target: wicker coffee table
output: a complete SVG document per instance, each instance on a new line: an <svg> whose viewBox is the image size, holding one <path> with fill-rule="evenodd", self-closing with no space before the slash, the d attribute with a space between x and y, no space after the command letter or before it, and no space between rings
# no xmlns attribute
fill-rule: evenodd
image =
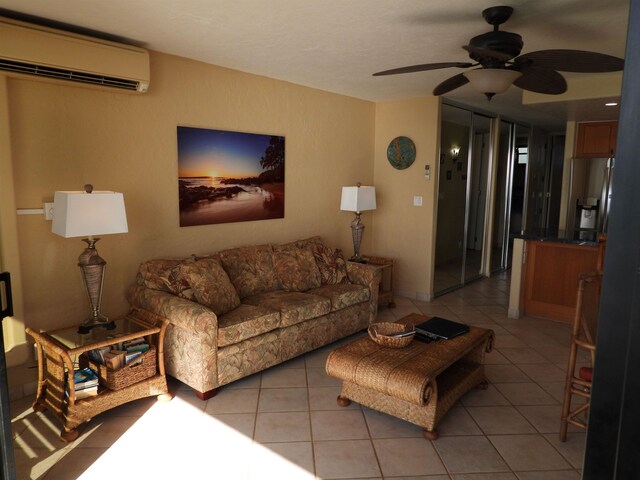
<svg viewBox="0 0 640 480"><path fill-rule="evenodd" d="M434 440L438 438L437 423L462 395L474 387L487 388L484 367L484 354L492 350L494 331L470 326L470 332L450 340L441 340L428 343L416 339L404 348L389 348L376 344L367 336L359 338L331 352L327 359L326 370L328 374L343 381L338 404L346 407L351 401L392 415L423 427L423 434L427 439ZM422 315L412 314L397 322L417 324L430 318Z"/></svg>

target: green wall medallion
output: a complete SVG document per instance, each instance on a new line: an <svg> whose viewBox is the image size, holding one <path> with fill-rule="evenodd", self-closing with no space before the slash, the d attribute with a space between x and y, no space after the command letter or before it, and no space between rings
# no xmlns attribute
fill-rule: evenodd
<svg viewBox="0 0 640 480"><path fill-rule="evenodd" d="M409 138L404 136L400 136L393 139L389 144L387 151L387 157L390 164L395 168L401 170L405 169L412 165L416 157L416 148L414 142Z"/></svg>

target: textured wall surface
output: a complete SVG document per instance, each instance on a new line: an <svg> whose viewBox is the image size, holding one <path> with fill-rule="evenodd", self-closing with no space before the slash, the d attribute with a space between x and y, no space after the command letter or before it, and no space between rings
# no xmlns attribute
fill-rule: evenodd
<svg viewBox="0 0 640 480"><path fill-rule="evenodd" d="M392 256L397 262L397 275L394 271L395 288L404 295L424 299L432 294L432 268L435 238L434 233L435 201L438 173L437 155L439 142L439 97L426 98L378 103L376 107L375 164L375 181L378 198L378 207L373 218L373 254ZM395 170L387 160L386 152L389 141L398 136L406 136L412 139L416 147L416 160L408 169ZM413 196L423 196L423 207L413 206ZM424 173L427 163L431 169L431 178L427 180Z"/></svg>
<svg viewBox="0 0 640 480"><path fill-rule="evenodd" d="M84 183L91 183L98 189L124 192L130 230L127 234L105 236L96 246L107 263L102 312L113 317L126 311L125 291L134 281L138 263L149 258L188 256L246 244L287 241L316 234L351 254L350 213L338 210L342 185L373 184L375 104L368 102L176 57L152 52L151 83L148 94L132 95L29 80L10 79L7 86L16 208L41 208L44 201L51 201L55 190L81 190ZM178 125L286 136L286 187L284 219L179 228L176 129ZM40 215L18 216L19 257L22 273L26 327L47 329L77 323L88 314L88 304L76 262L85 245L79 238L65 239L51 233L51 224ZM373 235L363 241L363 250L370 250Z"/></svg>

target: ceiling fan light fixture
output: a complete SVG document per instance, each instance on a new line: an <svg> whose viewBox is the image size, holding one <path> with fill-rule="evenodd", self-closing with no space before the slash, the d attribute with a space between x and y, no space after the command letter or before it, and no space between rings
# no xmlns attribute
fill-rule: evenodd
<svg viewBox="0 0 640 480"><path fill-rule="evenodd" d="M490 99L493 95L505 92L513 83L517 79L523 74L514 70L499 69L481 68L464 72L463 75L468 79L471 86L474 90L487 95Z"/></svg>

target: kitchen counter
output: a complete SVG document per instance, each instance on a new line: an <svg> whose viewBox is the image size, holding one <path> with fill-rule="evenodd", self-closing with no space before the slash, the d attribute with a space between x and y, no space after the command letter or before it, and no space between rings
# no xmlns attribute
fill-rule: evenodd
<svg viewBox="0 0 640 480"><path fill-rule="evenodd" d="M554 234L546 234L546 232L532 232L534 233L516 234L510 236L513 238L519 238L524 240L531 241L551 242L556 243L592 246L597 246L598 242L589 241L583 240L575 240L563 238L557 236L557 232Z"/></svg>
<svg viewBox="0 0 640 480"><path fill-rule="evenodd" d="M525 315L569 322L573 321L577 291L578 279L581 273L597 270L601 264L603 252L597 242L573 241L562 239L524 235L518 235L514 240L509 309L509 317L516 318Z"/></svg>

